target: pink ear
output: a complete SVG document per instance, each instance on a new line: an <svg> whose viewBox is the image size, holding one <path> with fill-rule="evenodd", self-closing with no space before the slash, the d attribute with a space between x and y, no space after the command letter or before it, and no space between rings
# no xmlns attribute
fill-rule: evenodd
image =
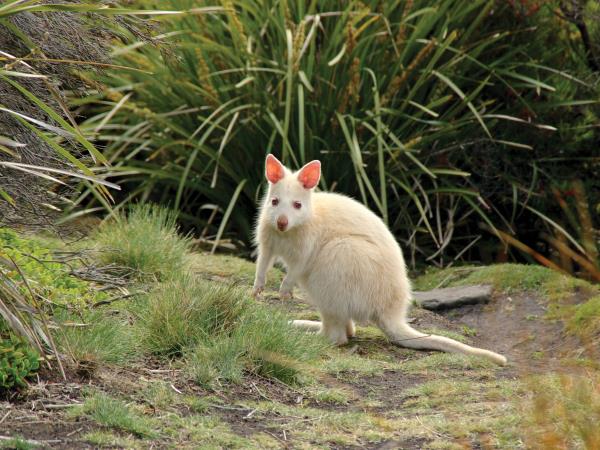
<svg viewBox="0 0 600 450"><path fill-rule="evenodd" d="M280 161L276 157L269 153L266 158L266 177L269 182L273 184L277 183L279 181L285 176L284 167Z"/></svg>
<svg viewBox="0 0 600 450"><path fill-rule="evenodd" d="M298 179L305 189L311 189L315 187L318 183L320 178L321 170L321 164L319 160L315 160L308 163L299 171L298 175Z"/></svg>

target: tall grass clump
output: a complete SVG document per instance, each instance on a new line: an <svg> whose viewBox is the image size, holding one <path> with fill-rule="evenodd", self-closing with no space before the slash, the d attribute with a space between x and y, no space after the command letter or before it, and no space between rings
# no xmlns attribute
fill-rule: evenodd
<svg viewBox="0 0 600 450"><path fill-rule="evenodd" d="M139 315L137 325L141 346L147 351L159 356L174 357L184 355L188 372L199 383L209 385L218 379L234 382L241 381L245 370L289 381L295 380L304 367L303 363L317 358L327 345L321 338L292 328L282 314L248 299L246 291L234 286L210 282L185 275L163 284L143 298L136 308Z"/></svg>
<svg viewBox="0 0 600 450"><path fill-rule="evenodd" d="M136 359L138 346L131 326L126 317L100 310L93 310L83 314L83 323L80 317L63 314L56 314L55 319L60 327L55 333L58 347L81 372L91 372L98 367L105 364L122 364Z"/></svg>
<svg viewBox="0 0 600 450"><path fill-rule="evenodd" d="M209 340L214 336L230 333L237 325L239 319L250 306L242 290L228 285L197 279L193 275L185 273L160 285L146 296L139 304L139 329L141 342L145 349L155 354L169 357L180 355L185 348L197 342Z"/></svg>
<svg viewBox="0 0 600 450"><path fill-rule="evenodd" d="M117 63L143 68L146 72L111 71L100 78L107 94L95 103L88 103L89 119L82 127L96 131L113 168L111 174L127 192L117 202L117 209L140 197L174 206L185 227L194 227L216 247L223 237L232 237L250 245L256 206L264 185L263 159L271 151L292 168L314 159L322 159L324 171L320 189L341 191L356 197L381 216L407 248L410 262L422 257L443 265L470 253L482 235L493 236L498 227L513 235L516 221L537 216L527 208L540 179L551 173L553 149L566 147L553 144L555 125L566 117L562 110L577 115L596 102L593 92L580 102L577 97L589 84L551 64L565 63L566 44L558 39L569 30L546 5L543 14L521 17L510 3L491 0L395 1L340 2L336 0L286 2L269 0L224 1L221 8L206 14L187 14L163 19L154 44L132 40L113 51ZM190 0L175 0L173 6L186 9L195 3ZM157 7L160 1L137 0L138 7ZM90 208L102 208L97 200L90 201ZM534 161L540 151L547 160Z"/></svg>
<svg viewBox="0 0 600 450"><path fill-rule="evenodd" d="M191 238L179 235L174 213L162 207L149 204L140 204L132 207L127 215L121 213L113 220L102 225L93 238L100 246L101 259L105 262L133 269L139 278L164 280L186 269L187 255L191 246Z"/></svg>

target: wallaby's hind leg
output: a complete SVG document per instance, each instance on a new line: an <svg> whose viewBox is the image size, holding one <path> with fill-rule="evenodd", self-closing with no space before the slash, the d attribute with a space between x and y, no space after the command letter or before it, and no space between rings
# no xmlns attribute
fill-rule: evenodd
<svg viewBox="0 0 600 450"><path fill-rule="evenodd" d="M346 330L347 320L338 317L333 315L327 315L323 314L322 317L323 317L322 328L321 333L325 336L332 342L337 345L343 345L347 343L348 339Z"/></svg>
<svg viewBox="0 0 600 450"><path fill-rule="evenodd" d="M293 320L292 325L314 332L320 332L328 338L332 342L338 345L343 345L347 343L349 338L355 336L355 327L353 321L349 320L345 322L336 317L329 316L326 318L324 317L323 322L308 320Z"/></svg>
<svg viewBox="0 0 600 450"><path fill-rule="evenodd" d="M351 319L347 321L346 328L346 334L348 338L352 338L355 337L356 333L355 325L353 321Z"/></svg>

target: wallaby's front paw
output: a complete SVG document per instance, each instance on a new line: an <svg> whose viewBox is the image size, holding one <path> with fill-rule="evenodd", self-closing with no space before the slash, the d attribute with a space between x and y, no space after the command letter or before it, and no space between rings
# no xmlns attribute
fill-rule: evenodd
<svg viewBox="0 0 600 450"><path fill-rule="evenodd" d="M293 294L292 290L280 289L279 292L279 296L281 300L287 300L293 298Z"/></svg>
<svg viewBox="0 0 600 450"><path fill-rule="evenodd" d="M260 294L264 291L264 285L254 285L252 295L254 298L258 298Z"/></svg>

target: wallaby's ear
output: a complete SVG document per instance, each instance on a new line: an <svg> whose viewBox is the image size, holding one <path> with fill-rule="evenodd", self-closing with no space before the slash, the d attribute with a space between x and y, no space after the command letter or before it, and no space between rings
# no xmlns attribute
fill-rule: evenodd
<svg viewBox="0 0 600 450"><path fill-rule="evenodd" d="M280 161L276 157L269 153L266 158L266 167L265 171L267 180L271 183L274 184L281 180L285 174L284 167Z"/></svg>
<svg viewBox="0 0 600 450"><path fill-rule="evenodd" d="M313 160L302 167L298 174L298 179L305 189L311 189L318 185L321 173L321 163L317 160Z"/></svg>

